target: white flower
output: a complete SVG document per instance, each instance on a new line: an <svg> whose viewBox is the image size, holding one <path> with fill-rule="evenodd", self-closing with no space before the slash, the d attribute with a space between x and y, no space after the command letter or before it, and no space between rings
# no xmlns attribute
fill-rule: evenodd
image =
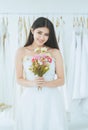
<svg viewBox="0 0 88 130"><path fill-rule="evenodd" d="M47 52L47 48L46 47L42 47L41 50L41 52Z"/></svg>
<svg viewBox="0 0 88 130"><path fill-rule="evenodd" d="M41 66L43 63L39 60L38 61L38 62Z"/></svg>
<svg viewBox="0 0 88 130"><path fill-rule="evenodd" d="M51 54L50 53L46 53L47 56L51 57Z"/></svg>
<svg viewBox="0 0 88 130"><path fill-rule="evenodd" d="M38 46L35 50L34 48L34 52L39 52L40 50L40 48Z"/></svg>

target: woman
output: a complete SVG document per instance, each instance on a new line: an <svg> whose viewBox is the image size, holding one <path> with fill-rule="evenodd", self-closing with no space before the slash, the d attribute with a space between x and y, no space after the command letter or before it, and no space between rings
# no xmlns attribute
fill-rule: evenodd
<svg viewBox="0 0 88 130"><path fill-rule="evenodd" d="M60 91L59 92L58 87L61 87L64 83L64 74L62 57L60 52L59 49L57 42L53 25L49 19L43 17L39 17L39 18L35 20L31 28L27 42L24 47L19 48L17 52L16 59L16 70L17 82L25 88L21 96L20 102L19 103L19 107L16 122L17 120L17 129L15 130L66 130L66 127L64 107L63 102ZM32 59L37 53L35 50L36 48L41 49L42 47L46 47L51 56L52 60L51 64L50 62L49 70L41 77L37 76L37 78L34 73L29 69L32 64ZM42 89L38 89L38 87L40 88Z"/></svg>

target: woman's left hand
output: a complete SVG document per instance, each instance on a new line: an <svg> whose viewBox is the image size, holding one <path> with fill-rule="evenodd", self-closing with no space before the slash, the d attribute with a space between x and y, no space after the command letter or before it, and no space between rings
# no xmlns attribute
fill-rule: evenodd
<svg viewBox="0 0 88 130"><path fill-rule="evenodd" d="M45 81L44 77L36 77L35 80L36 85L42 88L44 86L45 82Z"/></svg>

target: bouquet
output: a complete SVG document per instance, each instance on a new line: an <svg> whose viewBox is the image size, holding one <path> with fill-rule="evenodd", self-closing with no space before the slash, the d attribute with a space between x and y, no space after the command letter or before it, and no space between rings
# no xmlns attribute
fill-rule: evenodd
<svg viewBox="0 0 88 130"><path fill-rule="evenodd" d="M40 48L36 48L35 51L36 52L38 52L38 54L33 57L32 60L32 64L29 69L30 70L36 75L40 77L42 77L49 69L50 65L52 61L52 59L50 55L51 54L47 52L47 48L46 47L42 47L40 50ZM39 85L38 87L38 91L40 89Z"/></svg>

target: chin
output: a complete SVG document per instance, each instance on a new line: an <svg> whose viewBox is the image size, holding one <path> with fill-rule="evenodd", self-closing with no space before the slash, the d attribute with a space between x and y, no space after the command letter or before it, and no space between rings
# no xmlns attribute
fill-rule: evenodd
<svg viewBox="0 0 88 130"><path fill-rule="evenodd" d="M39 43L38 46L43 46L45 44Z"/></svg>

